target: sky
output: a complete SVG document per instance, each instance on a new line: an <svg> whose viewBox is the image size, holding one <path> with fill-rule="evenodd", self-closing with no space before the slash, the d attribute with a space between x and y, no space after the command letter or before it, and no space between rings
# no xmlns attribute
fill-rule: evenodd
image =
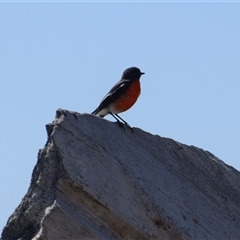
<svg viewBox="0 0 240 240"><path fill-rule="evenodd" d="M162 137L167 137L188 145L193 145L211 152L226 163L240 170L239 152L240 120L240 66L240 3L207 2L160 2L156 3L136 2L127 3L121 2L60 2L32 2L18 3L0 2L0 103L1 107L0 142L0 188L1 192L0 205L0 232L15 209L28 190L33 169L36 163L39 149L43 148L47 140L45 125L53 121L58 108L76 111L80 113L91 113L98 105L103 97L120 78L126 68L136 66L146 73L141 79L141 97L131 109L120 116L132 126ZM110 115L106 120L115 121Z"/></svg>

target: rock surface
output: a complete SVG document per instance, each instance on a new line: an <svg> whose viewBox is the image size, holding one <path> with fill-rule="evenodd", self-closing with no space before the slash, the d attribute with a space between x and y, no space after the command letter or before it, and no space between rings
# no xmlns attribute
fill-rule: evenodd
<svg viewBox="0 0 240 240"><path fill-rule="evenodd" d="M2 233L2 240L9 240L18 239L27 240L31 239L38 240L42 239L55 240L66 239L70 240L85 239L155 239L159 240L178 239L233 239L240 239L240 173L208 152L193 146L188 146L170 139L153 135L136 128L132 131L129 127L122 128L117 124L91 115L75 113L59 109L55 121L51 124L47 125L48 139L44 148L39 151L38 160L33 172L29 190L18 207L10 217Z"/></svg>

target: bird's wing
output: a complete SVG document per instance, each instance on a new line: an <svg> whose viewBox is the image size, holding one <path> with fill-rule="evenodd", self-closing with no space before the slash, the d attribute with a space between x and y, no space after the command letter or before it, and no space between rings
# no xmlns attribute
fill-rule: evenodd
<svg viewBox="0 0 240 240"><path fill-rule="evenodd" d="M100 104L97 108L92 114L96 114L103 109L107 107L113 102L121 96L125 94L124 93L127 89L131 82L130 80L126 79L122 79L112 87L112 88L105 96L102 100Z"/></svg>

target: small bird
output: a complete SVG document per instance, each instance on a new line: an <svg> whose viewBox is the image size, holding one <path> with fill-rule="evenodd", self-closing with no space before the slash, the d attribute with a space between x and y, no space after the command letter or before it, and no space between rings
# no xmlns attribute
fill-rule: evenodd
<svg viewBox="0 0 240 240"><path fill-rule="evenodd" d="M107 114L111 114L117 121L120 125L122 124L119 120L119 119L123 121L125 124L129 126L130 125L117 114L123 112L129 109L134 105L137 100L139 96L141 91L140 84L140 79L141 75L146 74L143 72L141 72L139 68L135 67L131 67L126 69L123 73L121 78L120 81L115 84L112 88L105 96L102 100L100 104L92 113L92 114L104 118Z"/></svg>

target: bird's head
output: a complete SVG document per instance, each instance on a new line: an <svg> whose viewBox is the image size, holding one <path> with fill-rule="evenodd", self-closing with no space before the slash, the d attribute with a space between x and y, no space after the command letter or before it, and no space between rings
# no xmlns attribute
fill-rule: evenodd
<svg viewBox="0 0 240 240"><path fill-rule="evenodd" d="M126 79L133 80L140 79L141 75L146 74L143 72L141 72L139 68L135 67L132 67L128 68L124 71L122 75L122 79Z"/></svg>

